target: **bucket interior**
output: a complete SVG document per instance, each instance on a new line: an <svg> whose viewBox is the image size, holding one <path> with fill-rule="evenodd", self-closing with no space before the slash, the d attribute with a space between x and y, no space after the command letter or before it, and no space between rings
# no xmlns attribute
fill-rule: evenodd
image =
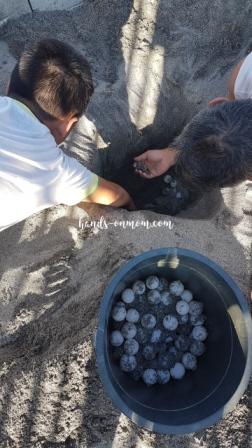
<svg viewBox="0 0 252 448"><path fill-rule="evenodd" d="M247 345L246 328L241 309L232 289L224 279L210 267L203 263L188 256L149 257L130 270L129 270L115 288L107 314L106 360L110 378L117 392L132 411L147 419L157 423L173 425L186 425L208 417L224 406L237 389L243 375L246 363ZM185 287L193 292L195 300L201 300L204 304L204 313L207 317L206 327L208 331L208 337L206 341L207 350L203 356L198 359L198 367L196 371L188 372L182 380L172 381L165 385L155 385L149 388L141 381L135 381L128 375L120 370L118 363L114 358L108 341L111 330L111 323L109 317L111 309L115 301L119 299L122 290L129 286L137 279L143 279L153 274L166 278L170 281L179 279L184 283Z"/></svg>

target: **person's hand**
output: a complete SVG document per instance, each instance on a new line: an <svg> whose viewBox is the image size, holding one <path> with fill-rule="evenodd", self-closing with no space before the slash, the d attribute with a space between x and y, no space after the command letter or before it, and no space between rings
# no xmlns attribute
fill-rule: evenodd
<svg viewBox="0 0 252 448"><path fill-rule="evenodd" d="M230 101L228 97L217 97L212 100L208 102L208 105L211 107L221 104L226 101Z"/></svg>
<svg viewBox="0 0 252 448"><path fill-rule="evenodd" d="M150 179L160 176L163 174L176 163L177 157L177 150L170 148L166 148L161 150L149 150L133 159L137 162L142 162L146 167L146 172L141 171L136 169L136 172L142 177Z"/></svg>

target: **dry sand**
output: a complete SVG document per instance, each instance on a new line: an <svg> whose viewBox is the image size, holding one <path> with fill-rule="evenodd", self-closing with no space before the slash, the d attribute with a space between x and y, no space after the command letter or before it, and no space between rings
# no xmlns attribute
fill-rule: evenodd
<svg viewBox="0 0 252 448"><path fill-rule="evenodd" d="M138 428L116 410L105 394L97 375L93 345L99 307L104 289L113 274L130 258L152 248L175 246L196 250L217 262L230 274L248 297L250 283L252 219L242 213L245 184L206 196L195 208L177 218L140 211L132 213L122 210L90 206L85 210L60 206L36 215L0 234L0 447L93 448L248 448L251 444L251 385L233 412L215 426L199 433L181 437L156 435ZM89 166L100 172L99 160L90 152L81 148L108 147L107 154L109 164L121 163L121 152L132 149L132 153L149 145L164 144L176 134L193 113L205 106L207 99L223 93L232 66L248 50L252 10L249 0L227 2L225 7L219 0L183 1L138 1L131 2L123 0L105 1L84 1L84 6L70 12L40 13L11 22L2 32L0 73L1 93L8 74L25 42L36 37L50 35L74 44L83 51L91 62L96 84L96 92L89 107L88 116L95 124L83 117L75 134L71 137L67 150L73 152ZM148 230L142 228L124 229L110 225L108 229L95 232L89 229L78 230L78 219L98 219L102 216L112 224L116 220L172 220L173 229L155 228Z"/></svg>

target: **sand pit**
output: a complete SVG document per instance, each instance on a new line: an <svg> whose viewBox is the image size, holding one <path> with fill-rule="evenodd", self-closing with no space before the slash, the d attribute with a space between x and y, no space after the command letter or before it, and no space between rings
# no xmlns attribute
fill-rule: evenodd
<svg viewBox="0 0 252 448"><path fill-rule="evenodd" d="M85 211L61 206L42 212L0 234L0 409L0 447L45 448L116 448L166 448L248 448L251 443L251 386L235 410L216 426L196 434L180 437L163 437L137 428L116 410L104 393L96 371L93 344L99 306L104 289L114 272L129 258L151 248L177 246L196 250L218 262L233 278L248 297L251 272L251 218L242 213L245 184L206 195L194 206L174 217L145 210L135 212L90 206ZM169 143L197 111L206 106L208 100L224 93L227 80L233 65L239 61L251 47L252 8L248 0L238 2L231 0L225 5L219 1L134 1L95 1L85 0L82 7L69 12L34 13L10 22L1 31L1 57L0 70L1 92L16 58L26 42L44 36L53 36L73 44L83 52L91 63L96 89L87 113L67 142L66 150L98 173L115 180L132 157L148 147L161 147ZM171 225L146 229L143 225L122 227L122 220L143 221L171 221ZM93 229L89 220L105 219L102 229ZM134 178L134 192L144 188L139 179ZM79 218L83 219L83 229L79 230Z"/></svg>

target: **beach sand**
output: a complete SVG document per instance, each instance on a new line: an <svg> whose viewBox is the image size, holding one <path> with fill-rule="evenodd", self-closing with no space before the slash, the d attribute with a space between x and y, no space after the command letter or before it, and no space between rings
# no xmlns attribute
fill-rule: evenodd
<svg viewBox="0 0 252 448"><path fill-rule="evenodd" d="M94 344L99 308L104 290L114 273L133 256L154 248L174 246L192 249L212 259L228 272L248 298L251 285L251 250L252 218L242 212L246 184L205 195L197 205L176 217L145 211L130 212L88 205L85 211L74 207L59 206L42 212L4 231L0 235L0 448L78 448L248 448L251 444L251 385L233 412L213 427L195 434L182 436L161 436L136 427L114 407L104 392L96 370ZM135 154L147 147L165 145L177 134L196 112L207 105L207 100L224 93L231 68L249 51L252 10L249 0L221 2L175 0L171 2L115 0L91 1L85 0L82 7L73 10L26 15L9 22L0 32L0 82L3 95L8 76L24 44L34 39L47 36L56 37L74 45L82 51L91 63L96 88L86 116L81 119L76 131L68 140L66 150L98 173L103 173L98 151L105 151L104 161L114 169L123 162L122 154ZM147 229L143 226L122 228L119 222L129 220L172 222L172 230L164 226ZM93 229L90 221L105 219L108 229ZM80 218L85 228L79 229Z"/></svg>

